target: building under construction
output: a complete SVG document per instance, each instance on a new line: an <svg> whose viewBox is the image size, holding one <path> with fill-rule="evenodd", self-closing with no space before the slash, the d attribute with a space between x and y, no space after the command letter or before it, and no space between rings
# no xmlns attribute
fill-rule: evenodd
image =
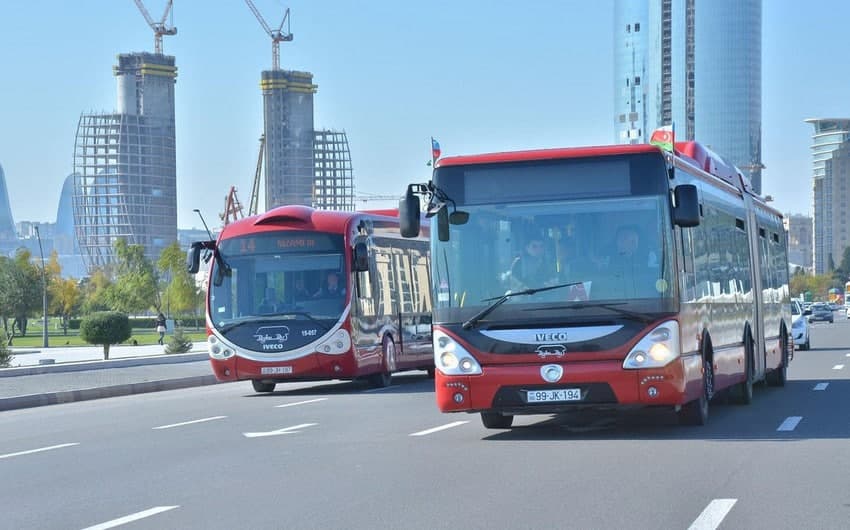
<svg viewBox="0 0 850 530"><path fill-rule="evenodd" d="M317 209L353 211L355 209L353 173L347 136L344 131L320 130L315 132L314 147L314 162L315 166L313 196L312 206Z"/></svg>
<svg viewBox="0 0 850 530"><path fill-rule="evenodd" d="M77 240L90 270L113 262L113 247L116 240L123 239L129 244L142 244L148 258L155 261L165 247L177 239L175 126L174 90L177 72L174 56L146 53L132 53L118 55L118 63L114 68L118 88L117 111L113 113L83 114L79 120L75 141L73 215Z"/></svg>

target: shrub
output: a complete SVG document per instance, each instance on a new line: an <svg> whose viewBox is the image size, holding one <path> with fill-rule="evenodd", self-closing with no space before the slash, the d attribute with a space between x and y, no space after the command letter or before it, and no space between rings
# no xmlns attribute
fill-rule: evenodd
<svg viewBox="0 0 850 530"><path fill-rule="evenodd" d="M130 338L132 334L132 329L127 315L119 312L100 312L93 314L82 320L80 327L80 336L86 343L103 345L104 351L104 359L109 359L109 348L111 344L118 344Z"/></svg>
<svg viewBox="0 0 850 530"><path fill-rule="evenodd" d="M14 357L12 353L5 340L0 340L0 368L6 368L11 366L11 362Z"/></svg>
<svg viewBox="0 0 850 530"><path fill-rule="evenodd" d="M176 327L173 333L165 346L165 353L169 354L184 353L191 351L193 344L191 340L185 335L182 327Z"/></svg>

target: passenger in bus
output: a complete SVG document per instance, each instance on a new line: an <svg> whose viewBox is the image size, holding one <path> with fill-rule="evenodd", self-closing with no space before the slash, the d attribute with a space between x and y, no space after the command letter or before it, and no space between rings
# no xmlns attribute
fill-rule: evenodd
<svg viewBox="0 0 850 530"><path fill-rule="evenodd" d="M332 271L327 274L325 283L314 296L316 298L330 298L345 297L345 290L344 286L340 285L339 276L337 272Z"/></svg>
<svg viewBox="0 0 850 530"><path fill-rule="evenodd" d="M258 314L273 314L276 310L276 306L274 302L276 298L274 288L267 288L265 291L265 295L260 304L258 308Z"/></svg>
<svg viewBox="0 0 850 530"><path fill-rule="evenodd" d="M538 235L532 235L527 239L522 253L513 260L510 270L504 275L511 290L518 290L532 288L538 288L555 284L558 280L553 260L547 259L543 238Z"/></svg>
<svg viewBox="0 0 850 530"><path fill-rule="evenodd" d="M293 289L293 297L295 301L305 300L313 297L313 293L310 293L306 287L305 282L303 276L297 276L294 282Z"/></svg>
<svg viewBox="0 0 850 530"><path fill-rule="evenodd" d="M621 226L616 230L613 248L606 253L597 263L605 274L610 280L604 288L605 294L613 298L628 297L645 297L658 296L655 287L659 272L659 263L656 252L643 244L640 231L636 225L631 224Z"/></svg>

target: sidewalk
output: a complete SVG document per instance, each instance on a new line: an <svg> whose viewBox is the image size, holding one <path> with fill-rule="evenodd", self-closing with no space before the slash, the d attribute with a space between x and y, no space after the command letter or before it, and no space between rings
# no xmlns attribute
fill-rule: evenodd
<svg viewBox="0 0 850 530"><path fill-rule="evenodd" d="M32 348L13 348L12 368L0 369L0 411L76 401L213 384L217 383L209 364L205 342L197 342L189 354L165 354L163 346L156 345L138 346L117 345L110 348L110 360L103 360L103 349L99 346Z"/></svg>

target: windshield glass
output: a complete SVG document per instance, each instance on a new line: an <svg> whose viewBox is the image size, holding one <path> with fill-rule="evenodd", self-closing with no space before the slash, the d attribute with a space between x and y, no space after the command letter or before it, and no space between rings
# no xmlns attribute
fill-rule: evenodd
<svg viewBox="0 0 850 530"><path fill-rule="evenodd" d="M310 232L281 231L231 238L220 243L218 251L229 269L220 285L210 282L210 313L215 326L224 332L234 328L241 322L284 319L335 320L342 314L348 294L348 283L341 235Z"/></svg>
<svg viewBox="0 0 850 530"><path fill-rule="evenodd" d="M540 317L542 312L527 313L529 304L550 304L553 310L581 310L582 302L604 313L604 305L590 303L600 301L644 304L661 308L659 301L673 299L670 229L664 196L627 197L520 202L463 206L471 215L466 225L452 226L450 242L433 241L433 254L436 309L440 319L468 318L467 312L477 312L491 303L484 300L497 298L509 291L540 288L573 282L577 285L509 298L487 318L493 320Z"/></svg>

